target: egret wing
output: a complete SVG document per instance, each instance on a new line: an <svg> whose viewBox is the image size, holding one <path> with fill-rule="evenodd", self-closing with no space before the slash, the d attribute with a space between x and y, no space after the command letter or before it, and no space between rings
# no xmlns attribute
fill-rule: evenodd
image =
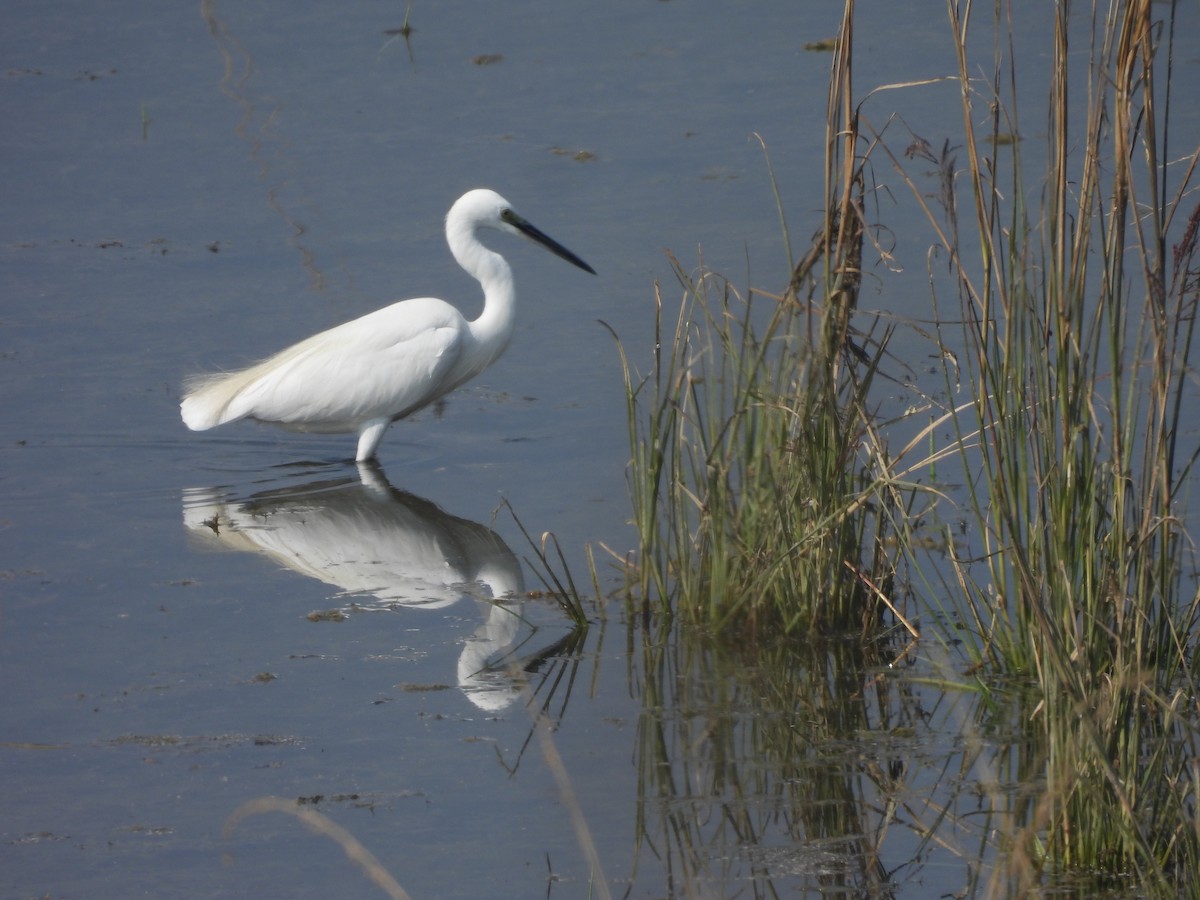
<svg viewBox="0 0 1200 900"><path fill-rule="evenodd" d="M351 431L367 420L405 415L434 400L448 389L444 382L459 358L466 329L461 315L452 307L438 300L411 300L393 305L314 336L230 378L239 381L230 395L222 421L248 417L303 431Z"/></svg>

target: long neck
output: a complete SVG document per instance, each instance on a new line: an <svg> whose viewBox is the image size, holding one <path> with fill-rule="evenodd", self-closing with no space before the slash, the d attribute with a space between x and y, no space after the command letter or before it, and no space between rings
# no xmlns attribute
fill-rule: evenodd
<svg viewBox="0 0 1200 900"><path fill-rule="evenodd" d="M514 286L511 269L502 256L486 248L477 238L474 227L451 224L448 220L446 231L447 240L453 255L461 267L480 282L484 295L484 308L479 317L469 323L472 337L487 356L483 364L487 365L501 354L512 336L515 318Z"/></svg>

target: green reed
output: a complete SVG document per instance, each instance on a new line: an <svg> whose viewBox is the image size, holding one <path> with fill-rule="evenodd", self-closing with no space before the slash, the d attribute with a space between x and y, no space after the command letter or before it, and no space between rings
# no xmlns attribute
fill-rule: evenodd
<svg viewBox="0 0 1200 900"><path fill-rule="evenodd" d="M938 148L914 136L906 155L935 169L934 193L906 172L909 164L861 121L852 90L854 0L847 0L829 79L825 218L783 292L739 289L703 266L672 265L681 296L677 314L656 286L656 336L646 373L622 346L631 447L630 491L640 546L629 567L629 594L644 622L672 622L727 636L727 647L758 647L763 631L879 634L893 621L908 625L895 596L924 589L931 686L978 692L978 721L963 724L963 737L989 778L980 782L982 813L990 824L972 870L971 893L1024 895L1042 885L1072 883L1084 892L1128 888L1157 896L1200 881L1200 710L1193 662L1200 633L1200 597L1185 519L1199 442L1185 412L1197 399L1191 356L1200 288L1200 206L1189 192L1200 150L1170 145L1175 3L1097 0L1087 9L1059 0L1053 34L1015 38L1008 5L995 1L987 22L973 24L970 0L947 0L964 131ZM864 246L873 246L864 203L869 158L890 157L932 227L933 339L943 368L944 414L902 451L892 455L869 393L887 357L888 330L857 331L856 309ZM1030 166L1015 97L1025 76L1018 51L1050 59L1047 107L1030 132L1046 134L1045 168ZM966 530L931 542L914 512L955 483L962 476L955 503ZM942 442L921 464L896 464L934 432ZM972 50L987 26L992 57L981 64ZM901 481L915 470L932 482L937 461L937 490ZM947 309L946 284L958 301Z"/></svg>
<svg viewBox="0 0 1200 900"><path fill-rule="evenodd" d="M1023 157L1015 95L1022 73L1005 7L996 5L991 84L976 79L980 64L969 53L972 3L950 0L949 9L961 88L964 165L918 141L909 152L940 167L941 209L936 210L910 180L950 264L960 303L961 335L939 325L942 346L957 346L970 404L953 415L965 472L982 472L968 483L967 509L976 546L956 559L962 618L975 624L966 646L972 663L986 673L1033 676L1036 687L1015 701L1028 713L1029 739L1012 774L1041 785L1011 808L1005 872L1025 887L1052 871L1133 872L1138 883L1156 892L1200 874L1200 838L1195 827L1198 717L1190 665L1200 610L1183 521L1197 438L1187 435L1184 406L1197 400L1189 369L1200 284L1196 236L1200 207L1186 192L1200 151L1190 147L1181 158L1168 147L1175 6L1141 0L1093 4L1090 26L1060 1L1054 34L1047 36L1051 64L1045 172L1030 189ZM1078 41L1090 55L1086 70L1075 63ZM947 392L953 395L958 372L947 371Z"/></svg>
<svg viewBox="0 0 1200 900"><path fill-rule="evenodd" d="M875 549L882 526L871 479L862 474L856 449L863 432L857 424L870 376L844 380L840 392L813 371L828 370L829 359L801 346L792 306L776 302L760 331L753 328L754 303L744 302L726 281L707 271L694 278L675 265L683 293L679 316L660 343L651 377L639 381L625 360L633 454L629 481L642 550L635 573L639 595L658 609L719 628L770 625L788 632L825 626L861 628L874 619L877 601L864 587L863 566L878 567L883 554L863 560L862 546Z"/></svg>
<svg viewBox="0 0 1200 900"><path fill-rule="evenodd" d="M834 62L843 79L831 93L826 160L828 213L781 296L752 289L741 291L702 264L693 272L670 259L681 293L677 317L665 312L661 287L656 286L656 332L650 372L643 375L622 346L632 458L628 480L640 545L631 573L631 589L647 612L676 616L716 629L755 630L766 627L791 635L816 629L874 631L890 598L894 576L891 535L905 492L889 474L889 463L867 397L885 351L888 334L860 334L852 327L866 230L863 218L863 175L856 118L848 106L849 56L838 50Z"/></svg>

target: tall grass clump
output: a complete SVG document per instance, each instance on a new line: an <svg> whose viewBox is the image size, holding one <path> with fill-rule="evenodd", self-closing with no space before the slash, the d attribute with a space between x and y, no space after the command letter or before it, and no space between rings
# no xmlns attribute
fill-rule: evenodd
<svg viewBox="0 0 1200 900"><path fill-rule="evenodd" d="M959 152L937 153L918 139L908 153L940 167L941 209L910 182L929 216L961 304L938 334L945 347L957 347L969 402L954 418L964 471L972 473L967 504L975 546L955 559L972 664L985 674L1028 676L1036 686L1017 700L1030 733L1010 772L1027 783L1013 804L1005 871L1027 884L1048 871L1125 873L1156 894L1200 874L1196 685L1192 673L1198 622L1198 596L1184 520L1197 446L1195 377L1190 368L1200 284L1197 245L1200 205L1189 188L1200 150L1171 148L1172 56L1176 51L1175 3L1117 0L1085 7L1060 0L1048 48L1050 67L1047 115L1030 130L1046 130L1045 172L1030 178L1015 97L1021 77L1009 5L996 3L990 22L995 31L991 84L979 81L970 1L949 0L965 134Z"/></svg>
<svg viewBox="0 0 1200 900"><path fill-rule="evenodd" d="M856 335L851 323L859 287L864 236L862 159L857 152L857 123L848 107L849 54L838 51L827 133L827 213L810 252L796 268L790 287L776 296L755 290L738 291L728 280L701 266L692 272L671 258L681 295L677 316L666 312L661 288L656 286L656 330L653 362L648 374L640 375L623 347L632 453L629 479L640 552L632 566L632 587L645 612L675 616L711 628L799 634L816 630L873 630L891 592L893 568L887 537L898 500L885 475L887 458L875 435L868 396L888 335Z"/></svg>

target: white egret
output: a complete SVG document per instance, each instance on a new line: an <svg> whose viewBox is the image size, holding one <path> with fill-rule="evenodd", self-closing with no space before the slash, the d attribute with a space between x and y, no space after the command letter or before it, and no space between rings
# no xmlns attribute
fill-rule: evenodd
<svg viewBox="0 0 1200 900"><path fill-rule="evenodd" d="M505 259L479 242L476 232L483 227L526 236L577 267L595 275L588 264L515 213L508 202L492 190L478 189L466 193L452 205L445 222L446 240L458 264L482 284L485 305L479 317L470 322L453 306L435 297L403 300L308 338L248 368L235 372L196 376L188 380L181 406L182 421L192 430L204 430L239 419L251 419L304 433L359 433L356 461L372 459L389 425L425 407L480 373L499 357L510 342L514 326L515 294L511 269Z"/></svg>

